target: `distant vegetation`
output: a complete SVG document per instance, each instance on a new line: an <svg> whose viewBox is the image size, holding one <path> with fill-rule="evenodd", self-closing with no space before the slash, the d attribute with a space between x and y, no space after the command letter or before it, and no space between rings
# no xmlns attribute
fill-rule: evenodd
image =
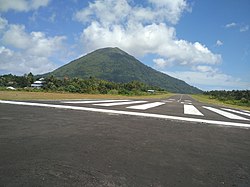
<svg viewBox="0 0 250 187"><path fill-rule="evenodd" d="M61 91L71 92L76 93L82 93L103 94L111 94L132 95L142 95L147 93L147 90L154 90L163 91L162 89L155 87L149 86L141 82L137 81L132 81L128 83L116 83L104 80L93 78L91 77L87 79L75 78L72 79L68 78L64 78L63 80L53 77L55 76L51 76L45 79L46 83L44 86L44 90Z"/></svg>
<svg viewBox="0 0 250 187"><path fill-rule="evenodd" d="M35 80L35 78L32 73L23 76L7 75L0 76L0 87L4 88L11 86L22 90L33 91L38 91L61 92L81 93L98 94L109 94L132 95L148 95L148 90L165 91L162 89L157 87L149 86L144 83L137 81L133 81L126 83L116 83L109 81L98 79L91 77L87 79L75 78L71 79L67 77L60 79L53 76L48 76L45 80L44 86L40 89L35 89L30 87Z"/></svg>
<svg viewBox="0 0 250 187"><path fill-rule="evenodd" d="M31 73L27 74L23 75L25 76L18 76L10 74L6 75L4 75L0 76L0 87L6 87L11 86L17 88L21 88L28 87L33 83L35 79L33 74Z"/></svg>
<svg viewBox="0 0 250 187"><path fill-rule="evenodd" d="M242 106L246 106L250 107L250 90L237 90L227 91L223 90L225 91L208 91L203 93L204 95L208 95L210 99L218 99L219 101L223 101L225 103L230 104L234 104Z"/></svg>

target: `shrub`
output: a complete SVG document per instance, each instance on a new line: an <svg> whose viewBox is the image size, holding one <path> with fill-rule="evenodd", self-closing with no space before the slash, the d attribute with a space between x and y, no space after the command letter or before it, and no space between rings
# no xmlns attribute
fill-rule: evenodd
<svg viewBox="0 0 250 187"><path fill-rule="evenodd" d="M117 91L119 90L113 89L107 92L109 93L107 94L118 95L119 92Z"/></svg>
<svg viewBox="0 0 250 187"><path fill-rule="evenodd" d="M241 103L248 103L249 101L245 98L241 98Z"/></svg>

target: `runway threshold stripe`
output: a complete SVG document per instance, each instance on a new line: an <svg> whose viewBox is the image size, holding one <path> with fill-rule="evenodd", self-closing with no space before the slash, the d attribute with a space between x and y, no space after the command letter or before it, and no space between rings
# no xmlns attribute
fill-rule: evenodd
<svg viewBox="0 0 250 187"><path fill-rule="evenodd" d="M231 109L223 108L222 109L227 111L232 112L243 115L250 116L250 113L247 113L235 110Z"/></svg>
<svg viewBox="0 0 250 187"><path fill-rule="evenodd" d="M116 102L131 101L129 100L90 100L86 101L62 101L62 103L75 104L84 104L99 103L107 103Z"/></svg>
<svg viewBox="0 0 250 187"><path fill-rule="evenodd" d="M197 108L192 105L189 105L185 104L184 107L184 114L193 115L204 116Z"/></svg>
<svg viewBox="0 0 250 187"><path fill-rule="evenodd" d="M133 109L144 110L155 107L165 104L164 102L152 102L154 103L149 103L138 105L127 107L125 108Z"/></svg>
<svg viewBox="0 0 250 187"><path fill-rule="evenodd" d="M218 121L214 120L209 120L192 118L164 115L158 114L144 113L127 111L123 111L104 109L93 108L83 107L74 106L58 105L49 104L37 103L22 102L10 101L6 101L0 100L0 103L5 104L19 105L26 106L30 106L45 107L50 108L67 109L72 110L87 111L104 113L117 114L146 117L173 120L183 121L190 122L196 122L200 123L213 124L226 126L230 126L241 127L250 128L250 124L241 123L233 122Z"/></svg>
<svg viewBox="0 0 250 187"><path fill-rule="evenodd" d="M103 106L113 106L126 105L133 104L144 103L148 101L128 101L126 102L116 102L112 103L98 104L94 104L92 105Z"/></svg>
<svg viewBox="0 0 250 187"><path fill-rule="evenodd" d="M203 108L207 109L208 110L212 111L218 114L230 119L245 120L250 120L243 117L230 113L222 110L216 109L217 108L203 106Z"/></svg>

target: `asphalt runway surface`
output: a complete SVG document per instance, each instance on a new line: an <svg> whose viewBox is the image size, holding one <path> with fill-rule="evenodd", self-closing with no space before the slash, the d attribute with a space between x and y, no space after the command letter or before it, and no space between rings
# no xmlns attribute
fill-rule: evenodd
<svg viewBox="0 0 250 187"><path fill-rule="evenodd" d="M96 105L92 103L69 103L54 101L27 101L22 105L0 103L0 186L112 186L154 186L158 187L165 186L238 186L243 187L250 186L250 128L238 126L211 124L200 122L187 121L133 115L119 114L111 111L127 111L138 112L138 107L130 107L141 105L148 107L147 103L142 103L112 106ZM247 119L229 119L203 107L212 107L218 110L223 107L206 105L195 101L187 96L178 95L173 97L164 104L141 111L138 113L149 114L169 115L173 116L194 118L246 124L250 124L249 117L243 113L228 112ZM70 110L72 109L40 106L29 106L25 103L32 103L51 104L61 106L93 107L99 109L105 109L109 108L111 112L101 112L82 110ZM204 116L183 113L185 104L193 106L201 112ZM153 100L148 103L164 102Z"/></svg>

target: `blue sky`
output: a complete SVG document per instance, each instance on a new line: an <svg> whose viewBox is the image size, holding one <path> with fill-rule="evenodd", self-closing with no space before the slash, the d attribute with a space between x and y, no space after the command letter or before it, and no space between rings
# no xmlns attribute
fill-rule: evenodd
<svg viewBox="0 0 250 187"><path fill-rule="evenodd" d="M0 0L0 75L9 73L20 75L31 72L37 74L49 72L72 60L99 48L106 47L118 47L139 59L143 63L153 68L177 78L181 79L192 85L204 90L223 89L229 90L236 89L250 89L250 0L144 0L93 0L89 1L73 0L62 1L52 0Z"/></svg>

